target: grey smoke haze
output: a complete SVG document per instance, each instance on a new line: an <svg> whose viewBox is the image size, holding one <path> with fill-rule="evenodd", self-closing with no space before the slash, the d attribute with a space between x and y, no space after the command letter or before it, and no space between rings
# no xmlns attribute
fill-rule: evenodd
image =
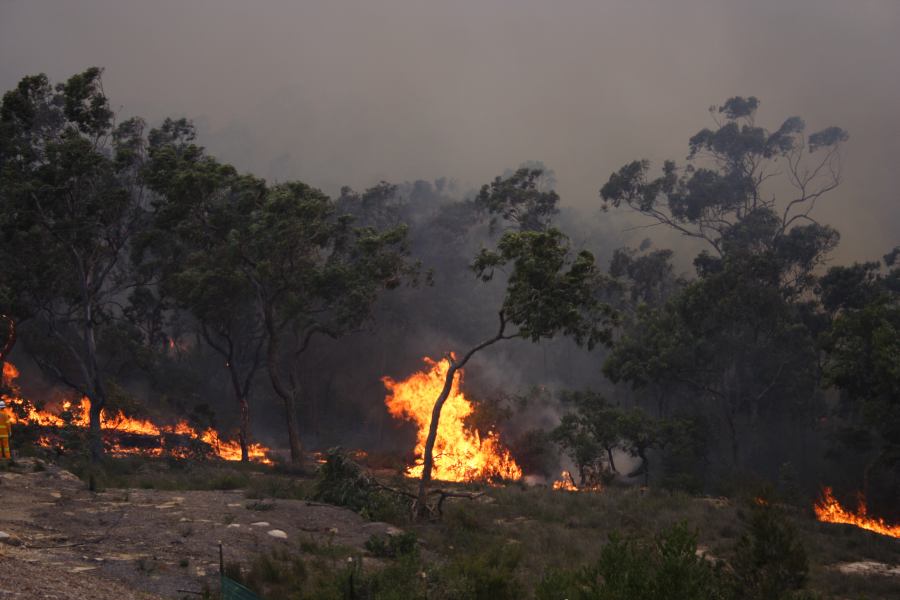
<svg viewBox="0 0 900 600"><path fill-rule="evenodd" d="M705 108L732 95L757 95L763 102L758 121L775 128L785 116L802 115L813 130L836 123L850 131L851 139L844 152L845 184L822 205L819 215L844 234L837 260L875 258L900 241L897 166L900 149L900 5L896 0L770 0L749 2L659 1L552 2L516 1L241 2L220 0L131 2L108 0L57 2L0 0L0 87L8 90L24 75L43 71L58 81L91 65L104 66L106 92L125 114L141 114L153 122L169 115L192 117L201 127L202 141L215 155L271 179L299 178L332 192L345 183L361 189L382 179L396 181L447 176L475 186L525 160L540 159L555 170L564 202L588 208L597 206L597 189L614 169L635 158L684 158L688 136L710 123Z"/></svg>

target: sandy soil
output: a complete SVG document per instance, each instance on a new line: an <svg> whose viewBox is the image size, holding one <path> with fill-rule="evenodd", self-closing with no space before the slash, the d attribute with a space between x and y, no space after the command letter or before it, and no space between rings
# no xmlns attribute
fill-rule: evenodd
<svg viewBox="0 0 900 600"><path fill-rule="evenodd" d="M341 508L302 501L283 500L259 502L246 499L241 491L206 491L110 490L95 494L86 490L84 484L71 474L48 464L46 471L33 471L29 463L23 463L16 472L0 473L0 598L58 599L169 598L198 597L180 590L199 592L205 585L217 590L219 542L224 546L226 561L247 561L256 553L269 548L296 547L303 541L360 548L371 535L394 529L387 524L366 522L359 515Z"/></svg>

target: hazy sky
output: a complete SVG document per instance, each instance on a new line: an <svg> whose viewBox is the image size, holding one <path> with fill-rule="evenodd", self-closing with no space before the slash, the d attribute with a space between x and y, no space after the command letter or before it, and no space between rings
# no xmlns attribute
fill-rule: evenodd
<svg viewBox="0 0 900 600"><path fill-rule="evenodd" d="M688 136L711 122L705 108L732 95L757 95L763 102L757 121L774 128L788 115L802 115L812 130L836 123L852 134L844 152L844 185L824 202L818 216L842 230L840 261L880 256L900 239L900 0L610 1L574 2L494 1L250 1L0 0L0 86L6 91L25 75L43 71L57 81L94 64L105 68L104 86L115 106L154 121L168 115L192 117L204 133L201 142L224 159L269 178L298 178L333 192L342 184L364 187L383 179L396 181L447 176L475 186L526 160L541 160L556 171L564 201L586 207L597 205L597 190L612 171L633 158L684 158Z"/></svg>

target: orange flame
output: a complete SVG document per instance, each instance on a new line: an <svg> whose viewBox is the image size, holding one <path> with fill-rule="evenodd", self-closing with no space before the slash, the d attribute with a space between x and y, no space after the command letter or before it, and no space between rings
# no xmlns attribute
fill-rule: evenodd
<svg viewBox="0 0 900 600"><path fill-rule="evenodd" d="M567 470L563 470L560 475L561 479L553 482L552 486L554 490L573 491L579 491L570 472Z"/></svg>
<svg viewBox="0 0 900 600"><path fill-rule="evenodd" d="M569 470L562 470L559 480L553 482L551 489L572 492L598 492L602 490L600 483L595 483L580 487L576 484L573 476Z"/></svg>
<svg viewBox="0 0 900 600"><path fill-rule="evenodd" d="M459 389L462 379L462 370L460 376L453 382L450 393L442 409L433 455L434 459L432 478L447 481L465 481L521 478L522 472L506 448L502 445L497 432L489 432L482 438L477 431L467 430L463 420L474 411L470 402ZM449 365L446 361L435 361L426 357L424 361L429 368L414 374L402 381L396 381L388 377L381 378L389 392L384 401L392 417L414 421L418 427L417 444L415 450L416 462L406 470L409 477L418 477L422 475L424 450L434 404L443 388Z"/></svg>
<svg viewBox="0 0 900 600"><path fill-rule="evenodd" d="M235 440L223 440L212 427L199 432L183 420L172 426L160 426L148 420L130 417L119 411L111 414L104 410L101 414L101 430L113 433L133 434L161 438L166 434L180 435L201 441L210 446L219 458L231 461L239 461L241 457L240 443ZM12 394L2 396L9 407L15 406L18 410L7 409L11 423L35 425L46 428L60 428L70 425L81 428L87 428L90 421L90 400L84 397L75 411L69 400L62 402L62 413L58 415L48 411L37 409L31 401L22 398L15 382L19 375L18 369L8 361L3 367L3 379ZM108 450L115 455L139 454L159 457L163 452L162 446L145 448L131 447L113 442ZM248 445L248 457L252 461L268 464L272 462L268 457L269 449L258 443ZM49 436L43 435L38 438L38 445L49 447L53 444ZM24 413L24 417L18 416L17 412ZM179 454L176 450L168 454Z"/></svg>
<svg viewBox="0 0 900 600"><path fill-rule="evenodd" d="M883 535L900 538L900 525L888 525L882 518L872 518L867 515L867 509L864 497L861 493L858 497L858 505L856 513L844 508L834 496L831 487L824 487L822 493L822 499L814 505L814 510L818 520L823 522L849 524Z"/></svg>

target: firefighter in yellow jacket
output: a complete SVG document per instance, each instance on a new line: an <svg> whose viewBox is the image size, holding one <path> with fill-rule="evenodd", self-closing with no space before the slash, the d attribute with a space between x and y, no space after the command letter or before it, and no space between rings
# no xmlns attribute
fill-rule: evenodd
<svg viewBox="0 0 900 600"><path fill-rule="evenodd" d="M11 459L10 444L10 439L11 429L9 416L5 410L6 406L4 401L0 399L0 459Z"/></svg>

